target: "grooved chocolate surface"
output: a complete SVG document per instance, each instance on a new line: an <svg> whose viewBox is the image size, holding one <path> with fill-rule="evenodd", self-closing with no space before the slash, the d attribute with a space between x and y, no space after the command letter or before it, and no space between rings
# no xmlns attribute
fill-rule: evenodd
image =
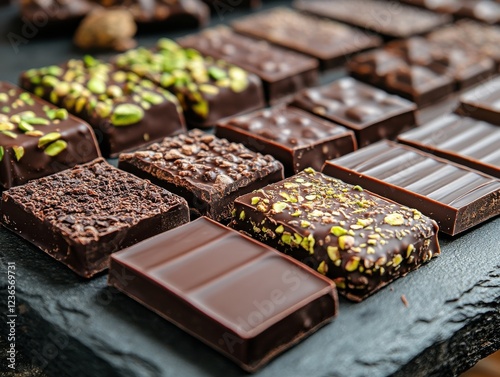
<svg viewBox="0 0 500 377"><path fill-rule="evenodd" d="M340 293L353 300L360 301L397 278L417 268L440 252L437 236L438 227L434 221L422 215L419 211L405 207L365 191L359 186L353 186L308 168L295 176L239 198L235 201L235 211L231 226L299 260L334 280Z"/></svg>
<svg viewBox="0 0 500 377"><path fill-rule="evenodd" d="M500 180L463 166L451 163L416 149L386 141L382 141L345 156L327 162L323 169L324 173L341 179L352 184L362 184L365 188L403 204L414 207L438 222L441 231L451 235L455 235L500 214Z"/></svg>
<svg viewBox="0 0 500 377"><path fill-rule="evenodd" d="M34 96L9 83L0 82L0 190L23 184L30 180L46 176L71 167L79 163L84 163L92 160L100 156L97 143L89 125L82 121L68 115L67 111L54 107Z"/></svg>
<svg viewBox="0 0 500 377"><path fill-rule="evenodd" d="M3 193L1 208L2 214L1 223L7 228L18 234L70 268L83 277L90 277L107 268L110 254L140 241L189 221L188 207L185 200L144 180L114 168L102 159L97 159L87 164L78 165L71 169L46 177L32 181L25 185L13 188Z"/></svg>
<svg viewBox="0 0 500 377"><path fill-rule="evenodd" d="M252 150L272 155L283 163L287 175L291 175L309 167L320 170L326 160L346 154L356 149L356 141L353 132L339 125L325 121L297 108L282 106L272 108L231 119L226 122L217 125L216 135L229 140L242 143Z"/></svg>
<svg viewBox="0 0 500 377"><path fill-rule="evenodd" d="M466 117L451 114L439 118L420 127L400 135L398 141L434 154L447 159L494 176L500 179L500 127L481 121Z"/></svg>
<svg viewBox="0 0 500 377"><path fill-rule="evenodd" d="M323 69L330 68L342 64L348 55L381 45L381 41L378 37L372 36L342 24L304 15L285 8L277 8L269 11L258 13L236 21L231 24L235 31L254 37L263 39L275 44L297 51L318 59Z"/></svg>
<svg viewBox="0 0 500 377"><path fill-rule="evenodd" d="M386 1L370 0L338 0L334 1L324 0L298 0L294 2L294 7L303 11L350 24L376 32L389 37L398 38L406 38L415 35L423 34L432 30L451 21L451 17L435 13L395 2L387 3Z"/></svg>
<svg viewBox="0 0 500 377"><path fill-rule="evenodd" d="M306 89L297 94L292 101L292 105L305 110L342 125L354 131L356 135L358 143L361 147L384 138L393 138L405 128L415 125L415 114L416 107L413 103L351 78L342 78L334 82L321 87Z"/></svg>
<svg viewBox="0 0 500 377"><path fill-rule="evenodd" d="M194 215L206 215L216 220L222 220L229 217L232 209L232 202L236 197L271 183L283 179L283 166L271 156L253 152L241 144L233 143L198 130L192 130L186 135L182 135L166 138L160 143L156 143L141 151L120 155L119 167L145 178L149 179L175 193L186 198Z"/></svg>
<svg viewBox="0 0 500 377"><path fill-rule="evenodd" d="M227 356L248 371L254 371L287 348L309 335L334 317L337 310L335 286L332 282L269 248L206 218L201 218L189 224L150 239L112 256L109 284L116 287L165 318ZM132 277L128 282L116 277L121 275Z"/></svg>
<svg viewBox="0 0 500 377"><path fill-rule="evenodd" d="M318 64L317 60L273 45L265 41L252 39L233 32L227 27L220 26L212 29L207 29L198 34L185 37L178 40L179 44L187 48L193 48L206 55L225 60L259 76L263 81L265 87L267 101L273 103L306 87L311 86L317 83L317 72Z"/></svg>
<svg viewBox="0 0 500 377"><path fill-rule="evenodd" d="M500 78L495 78L484 83L474 88L463 94L460 98L460 103L458 111L461 114L479 119L500 126Z"/></svg>

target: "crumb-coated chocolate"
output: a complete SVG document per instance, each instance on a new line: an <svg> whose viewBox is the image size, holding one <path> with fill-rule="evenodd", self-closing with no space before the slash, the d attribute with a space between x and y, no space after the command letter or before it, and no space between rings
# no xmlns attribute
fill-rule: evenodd
<svg viewBox="0 0 500 377"><path fill-rule="evenodd" d="M353 132L337 124L325 121L300 109L281 105L228 120L217 125L216 136L235 142L241 143L249 148L258 152L272 155L284 164L286 176L291 175L309 167L320 170L325 161L354 151L357 145Z"/></svg>
<svg viewBox="0 0 500 377"><path fill-rule="evenodd" d="M500 214L500 180L472 169L462 166L410 147L388 141L381 141L342 157L327 162L323 169L326 174L337 177L349 183L361 185L369 190L408 206L415 207L423 213L437 221L442 232L455 235Z"/></svg>
<svg viewBox="0 0 500 377"><path fill-rule="evenodd" d="M354 301L360 301L397 278L417 268L440 252L437 236L437 224L417 210L402 206L364 190L359 186L353 186L308 168L299 174L239 198L235 202L234 214L231 226L299 260L335 281L339 292Z"/></svg>
<svg viewBox="0 0 500 377"><path fill-rule="evenodd" d="M333 1L327 0L296 0L293 6L302 11L329 18L379 33L385 36L393 38L405 38L426 33L451 21L451 17L447 15L434 13L429 11L406 5L393 1L389 2L380 0L337 0Z"/></svg>
<svg viewBox="0 0 500 377"><path fill-rule="evenodd" d="M112 256L108 284L115 287L220 352L249 372L254 372L275 357L331 321L337 313L337 296L335 286L332 282L297 262L258 242L206 218L200 218L190 223L140 243ZM120 276L133 277L124 281Z"/></svg>
<svg viewBox="0 0 500 377"><path fill-rule="evenodd" d="M310 57L272 45L266 41L260 41L232 32L228 27L220 26L215 28L205 30L197 34L178 39L178 43L184 47L195 49L206 55L225 60L259 76L263 82L267 101L272 104L304 88L315 85L317 81L318 60Z"/></svg>
<svg viewBox="0 0 500 377"><path fill-rule="evenodd" d="M142 79L136 74L115 69L111 64L103 63L88 56L81 60L71 60L60 66L52 66L29 70L23 73L20 80L22 87L84 119L92 126L100 144L103 155L113 157L124 151L136 149L141 146L170 135L186 131L181 108L175 96L146 79Z"/></svg>
<svg viewBox="0 0 500 377"><path fill-rule="evenodd" d="M403 133L398 137L398 141L455 162L494 176L500 179L500 127L468 117L464 117L454 114L450 114L438 118L413 130Z"/></svg>
<svg viewBox="0 0 500 377"><path fill-rule="evenodd" d="M322 70L342 65L349 55L381 45L381 39L345 25L331 21L309 16L284 8L277 8L269 11L259 13L233 22L232 26L237 32L268 41L273 43L310 56L319 60Z"/></svg>
<svg viewBox="0 0 500 377"><path fill-rule="evenodd" d="M66 110L57 108L9 83L0 82L0 190L23 184L30 180L46 176L71 167L77 164L88 162L100 156L97 142L89 125L80 120L70 116Z"/></svg>
<svg viewBox="0 0 500 377"><path fill-rule="evenodd" d="M283 179L283 165L271 156L253 152L241 144L233 143L195 129L184 135L165 138L162 142L153 144L146 149L132 153L120 154L119 167L125 170L147 179L185 198L188 202L194 216L205 215L218 221L228 219L231 213L233 200L239 196L266 185Z"/></svg>
<svg viewBox="0 0 500 377"><path fill-rule="evenodd" d="M3 225L35 245L82 276L88 278L107 268L110 254L150 237L180 225L189 221L189 212L185 200L159 187L113 167L100 158L89 163L46 177L31 181L25 185L13 188L3 193L1 208Z"/></svg>
<svg viewBox="0 0 500 377"><path fill-rule="evenodd" d="M321 87L306 89L300 92L293 98L291 105L305 110L342 125L354 131L359 145L361 147L384 138L393 138L404 129L416 125L415 115L416 105L402 98L387 93L381 90L358 81L352 78L342 78L334 82Z"/></svg>
<svg viewBox="0 0 500 377"><path fill-rule="evenodd" d="M482 120L500 126L500 78L494 78L464 93L460 98L460 104L457 110L460 114Z"/></svg>
<svg viewBox="0 0 500 377"><path fill-rule="evenodd" d="M221 60L217 60L211 57L203 57L198 51L191 49L184 49L172 40L162 39L157 42L155 51L142 48L131 50L118 56L115 61L119 67L131 71L152 81L175 94L183 107L187 123L193 127L212 127L221 119L264 107L264 95L261 80L255 75L248 72L241 68Z"/></svg>

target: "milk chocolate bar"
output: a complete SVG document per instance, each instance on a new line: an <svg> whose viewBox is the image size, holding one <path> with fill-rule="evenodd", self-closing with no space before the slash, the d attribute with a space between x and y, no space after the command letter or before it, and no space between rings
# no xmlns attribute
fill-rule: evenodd
<svg viewBox="0 0 500 377"><path fill-rule="evenodd" d="M500 126L500 78L494 78L474 88L463 94L460 98L460 104L458 109L458 113L478 119Z"/></svg>

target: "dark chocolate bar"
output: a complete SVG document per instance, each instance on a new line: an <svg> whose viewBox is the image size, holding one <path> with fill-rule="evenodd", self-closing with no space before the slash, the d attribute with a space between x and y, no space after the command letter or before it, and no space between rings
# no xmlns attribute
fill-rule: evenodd
<svg viewBox="0 0 500 377"><path fill-rule="evenodd" d="M397 278L405 275L441 252L437 238L438 225L417 210L405 207L363 190L360 186L353 186L309 168L294 176L239 198L234 202L235 210L231 226L299 260L335 281L339 292L354 301L360 301Z"/></svg>
<svg viewBox="0 0 500 377"><path fill-rule="evenodd" d="M463 94L460 98L460 104L457 110L460 114L482 120L500 126L500 78L494 78L474 88Z"/></svg>
<svg viewBox="0 0 500 377"><path fill-rule="evenodd" d="M408 132L402 134L398 137L398 141L455 162L494 176L500 179L500 127L478 120L453 114L449 114L438 118L426 124Z"/></svg>
<svg viewBox="0 0 500 377"><path fill-rule="evenodd" d="M97 142L89 125L69 115L65 109L59 109L20 89L8 83L0 82L0 190L27 183L30 180L52 174L71 167L77 164L88 162L100 156Z"/></svg>
<svg viewBox="0 0 500 377"><path fill-rule="evenodd" d="M451 21L451 17L443 14L439 14L393 1L365 0L295 0L294 7L302 11L323 17L327 17L331 19L376 32L390 38L405 38L426 33Z"/></svg>
<svg viewBox="0 0 500 377"><path fill-rule="evenodd" d="M102 159L97 159L89 163L46 177L31 181L25 185L13 188L3 193L1 208L2 217L1 221L4 226L38 247L82 276L88 278L107 268L110 254L136 243L189 221L189 212L185 200L146 181L112 167Z"/></svg>
<svg viewBox="0 0 500 377"><path fill-rule="evenodd" d="M342 24L301 14L285 8L278 8L259 13L233 22L232 26L237 32L268 41L310 56L319 60L322 70L342 65L350 55L371 48L381 46L381 39Z"/></svg>
<svg viewBox="0 0 500 377"><path fill-rule="evenodd" d="M361 147L384 138L393 138L405 128L415 125L415 115L416 105L402 98L387 93L381 90L358 81L352 78L343 78L321 87L304 90L296 95L292 101L292 105L305 110L342 125L354 131L359 145Z"/></svg>
<svg viewBox="0 0 500 377"><path fill-rule="evenodd" d="M183 49L175 42L167 39L163 39L157 42L156 50L149 50L142 48L131 50L117 57L115 62L119 67L133 72L154 82L175 94L178 98L183 108L187 123L191 126L205 128L214 126L221 119L264 107L264 95L261 81L257 76L224 61L202 56L198 51L191 49Z"/></svg>
<svg viewBox="0 0 500 377"><path fill-rule="evenodd" d="M500 180L463 166L433 156L413 148L387 141L382 141L326 163L323 169L324 173L336 177L352 184L361 184L367 189L408 206L414 207L438 222L441 231L453 236L500 214Z"/></svg>
<svg viewBox="0 0 500 377"><path fill-rule="evenodd" d="M51 66L27 71L20 76L22 87L84 119L93 127L104 155L116 156L121 152L134 149L173 134L185 131L184 121L178 101L171 93L132 73L114 69L110 64L104 64L88 56L82 60L72 60L61 66Z"/></svg>
<svg viewBox="0 0 500 377"><path fill-rule="evenodd" d="M279 354L308 336L333 319L337 312L337 298L334 284L312 270L264 245L206 218L200 218L188 224L145 241L112 256L108 284L117 288L126 294L234 361L247 371L254 372ZM125 281L120 276L132 277Z"/></svg>
<svg viewBox="0 0 500 377"><path fill-rule="evenodd" d="M353 132L339 125L325 121L297 108L282 106L272 108L231 119L217 125L216 136L235 142L241 143L253 150L258 152L272 155L283 163L287 177L309 167L320 170L326 160L341 156L356 150L356 141Z"/></svg>
<svg viewBox="0 0 500 377"><path fill-rule="evenodd" d="M179 39L177 43L186 48L193 48L206 55L225 60L232 64L239 66L259 76L263 82L267 101L272 104L302 89L316 84L318 64L317 60L270 44L265 41L260 41L234 33L228 27L221 26L205 30L198 34Z"/></svg>
<svg viewBox="0 0 500 377"><path fill-rule="evenodd" d="M121 154L119 161L120 168L147 179L185 198L189 203L193 216L205 215L218 221L230 218L233 200L237 197L271 183L283 179L283 166L271 156L253 152L240 144L233 143L198 130L192 130L186 135L182 135L166 138L160 143L153 144L146 149L138 152Z"/></svg>
<svg viewBox="0 0 500 377"><path fill-rule="evenodd" d="M259 7L263 4L261 0L201 0L206 4L212 9L217 16L221 19L228 13L233 12L235 9L248 8L254 9Z"/></svg>

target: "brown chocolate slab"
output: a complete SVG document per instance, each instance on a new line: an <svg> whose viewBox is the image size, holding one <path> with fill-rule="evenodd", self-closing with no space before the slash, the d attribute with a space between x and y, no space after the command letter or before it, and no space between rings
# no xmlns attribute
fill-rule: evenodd
<svg viewBox="0 0 500 377"><path fill-rule="evenodd" d="M478 86L463 94L460 98L460 104L458 109L458 113L478 119L500 126L500 77L497 77Z"/></svg>

